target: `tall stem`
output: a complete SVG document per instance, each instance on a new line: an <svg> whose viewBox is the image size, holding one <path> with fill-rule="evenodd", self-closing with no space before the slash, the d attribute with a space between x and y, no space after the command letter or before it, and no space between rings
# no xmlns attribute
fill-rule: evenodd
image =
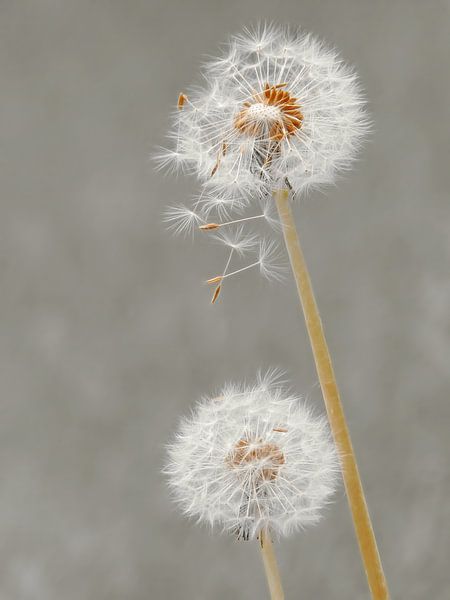
<svg viewBox="0 0 450 600"><path fill-rule="evenodd" d="M274 192L274 196L283 228L284 237L304 315L328 417L332 433L340 456L343 478L357 538L373 600L388 600L389 594L365 497L346 421L320 316L314 295L306 263L302 251L289 199L289 190L281 189Z"/></svg>
<svg viewBox="0 0 450 600"><path fill-rule="evenodd" d="M262 556L267 580L271 596L271 600L284 600L284 593L282 587L281 580L275 554L269 531L266 529L262 529L259 537Z"/></svg>

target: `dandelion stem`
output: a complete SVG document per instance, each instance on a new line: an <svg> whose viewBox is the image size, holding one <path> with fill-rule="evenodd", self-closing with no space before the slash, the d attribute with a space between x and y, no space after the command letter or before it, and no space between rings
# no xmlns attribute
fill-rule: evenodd
<svg viewBox="0 0 450 600"><path fill-rule="evenodd" d="M343 478L357 538L369 586L373 600L388 600L389 594L365 497L350 436L342 406L330 356L306 263L302 252L289 198L289 190L281 189L274 192L274 197L283 227L284 237L304 315L325 404L331 429L340 457Z"/></svg>
<svg viewBox="0 0 450 600"><path fill-rule="evenodd" d="M284 594L282 586L278 567L272 541L271 542L270 534L267 529L262 529L259 536L261 550L266 576L271 597L271 600L284 600Z"/></svg>

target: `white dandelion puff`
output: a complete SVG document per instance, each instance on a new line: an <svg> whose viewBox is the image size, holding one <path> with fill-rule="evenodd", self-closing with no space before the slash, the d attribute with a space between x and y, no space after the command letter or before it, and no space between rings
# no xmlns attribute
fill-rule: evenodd
<svg viewBox="0 0 450 600"><path fill-rule="evenodd" d="M194 203L192 212L172 212L169 220L175 233L189 233L197 226L204 231L223 231L236 225L245 225L253 229L265 222L275 231L281 226L274 214L275 205L272 195L275 190L289 188L292 199L311 188L334 182L337 174L351 165L368 130L365 103L356 74L342 62L337 53L312 36L293 29L264 25L230 38L222 55L208 60L203 69L204 84L180 94L172 128L169 135L173 149L158 154L157 161L160 168L173 164L175 169L196 174L202 183L201 195ZM273 268L274 247L262 241L257 261L231 272L227 270L231 262L230 255L224 275L213 278L214 283L258 265L264 278L281 279L282 269ZM218 286L212 298L214 303L221 291ZM241 244L246 246L245 235ZM259 204L261 211L254 210Z"/></svg>
<svg viewBox="0 0 450 600"><path fill-rule="evenodd" d="M176 141L176 151L160 159L161 164L172 159L189 167L195 172L206 187L212 186L219 195L226 197L267 195L275 188L283 187L287 179L295 194L308 188L333 182L337 173L351 165L369 127L364 108L365 103L356 74L342 62L337 53L312 36L295 30L264 26L231 38L224 55L205 64L203 73L206 85L189 93L190 102L177 111L171 138Z"/></svg>
<svg viewBox="0 0 450 600"><path fill-rule="evenodd" d="M285 535L317 522L336 489L338 473L338 459L324 419L315 417L302 400L286 393L282 387L274 385L272 372L266 377L260 377L254 386L228 385L214 398L206 398L198 403L190 418L184 419L169 450L169 461L165 470L174 498L187 516L247 539L255 537L262 529L270 528L276 535Z"/></svg>

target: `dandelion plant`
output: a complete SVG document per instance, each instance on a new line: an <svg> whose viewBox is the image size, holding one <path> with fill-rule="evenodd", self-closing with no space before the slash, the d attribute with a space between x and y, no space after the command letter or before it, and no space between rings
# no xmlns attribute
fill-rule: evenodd
<svg viewBox="0 0 450 600"><path fill-rule="evenodd" d="M189 418L184 419L169 450L169 460L166 470L174 497L186 515L213 528L233 533L245 540L258 537L271 595L274 600L280 600L284 597L279 573L270 536L284 536L317 522L336 489L338 466L337 455L325 420L315 416L304 401L291 394L274 379L272 370L252 386L228 384L215 397L206 397L199 402Z"/></svg>
<svg viewBox="0 0 450 600"><path fill-rule="evenodd" d="M264 26L231 38L219 57L207 61L203 69L203 85L180 93L170 134L171 148L160 152L157 157L160 166L195 173L200 181L201 191L190 206L171 207L165 215L170 227L178 232L198 231L200 235L211 235L228 248L223 263L207 281L213 288L211 302L217 302L224 286L231 279L257 267L265 277L278 278L281 274L275 238L277 227L282 230L303 311L331 429L340 459L343 478L359 545L372 597L377 600L388 599L388 591L328 348L293 215L292 204L307 191L333 183L340 172L350 168L369 128L365 110L365 102L357 76L353 70L344 64L337 53L312 36L287 28ZM270 226L266 237L255 236L253 225L261 221Z"/></svg>

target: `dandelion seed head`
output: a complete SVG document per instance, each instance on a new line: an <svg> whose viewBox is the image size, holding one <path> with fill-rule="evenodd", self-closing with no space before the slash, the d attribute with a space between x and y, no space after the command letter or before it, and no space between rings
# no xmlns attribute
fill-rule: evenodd
<svg viewBox="0 0 450 600"><path fill-rule="evenodd" d="M254 249L257 259L239 269L229 258L223 271L227 278L259 265L260 274L269 279L282 280L284 269L278 265L278 254L275 244L262 240L259 247L239 228L240 241L236 234L223 234L226 228L244 221L253 231L262 218L274 229L281 229L279 219L274 216L273 191L289 188L292 198L299 198L302 193L334 183L338 174L350 168L369 129L364 99L357 76L340 58L336 52L311 35L293 29L264 24L254 29L247 29L229 40L220 56L206 60L203 69L203 84L180 94L169 137L172 149L158 153L157 160L159 166L196 174L201 182L201 192L191 211L170 209L167 221L175 233L189 234L199 225L206 232L221 233L217 238L240 254ZM213 296L215 303L221 290L216 289ZM260 204L262 214L254 210Z"/></svg>
<svg viewBox="0 0 450 600"><path fill-rule="evenodd" d="M189 163L206 187L213 185L224 196L247 195L253 197L270 193L288 178L295 193L333 182L337 174L351 165L368 130L368 123L364 108L364 100L356 74L342 62L337 53L312 36L297 30L264 25L231 38L222 56L205 63L203 71L205 88L197 88L188 94L191 102L176 112L173 134L177 149L171 156L176 162Z"/></svg>
<svg viewBox="0 0 450 600"><path fill-rule="evenodd" d="M184 419L176 437L169 450L169 460L165 470L175 499L187 516L248 539L255 536L264 527L270 527L275 534L285 535L318 521L336 488L339 469L337 455L324 419L314 416L303 400L289 394L276 380L274 370L266 376L261 374L253 386L227 384L215 398L205 398L198 403L190 418Z"/></svg>

